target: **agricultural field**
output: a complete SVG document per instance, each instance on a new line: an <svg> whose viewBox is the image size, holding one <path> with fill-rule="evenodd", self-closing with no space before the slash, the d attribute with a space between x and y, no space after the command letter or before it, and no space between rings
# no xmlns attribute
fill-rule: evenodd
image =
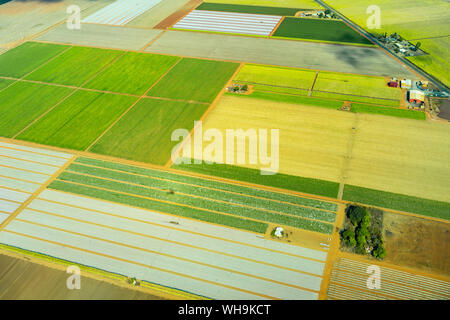
<svg viewBox="0 0 450 320"><path fill-rule="evenodd" d="M137 167L85 158L79 158L73 163L51 184L49 188L158 211L261 233L265 233L267 228L267 222L324 233L331 233L337 208L335 204L291 195L287 195L221 182L179 174Z"/></svg>
<svg viewBox="0 0 450 320"><path fill-rule="evenodd" d="M294 8L268 6L244 5L238 4L216 3L204 2L195 9L197 10L220 11L227 12L243 13L254 14L262 14L284 16L296 16L294 15L302 9Z"/></svg>
<svg viewBox="0 0 450 320"><path fill-rule="evenodd" d="M89 150L98 153L139 161L163 165L169 161L172 149L179 141L171 141L171 135L173 131L179 128L183 128L189 130L193 129L194 121L199 119L209 106L206 104L199 104L176 101L170 101L146 98L141 100L127 113L96 143Z"/></svg>
<svg viewBox="0 0 450 320"><path fill-rule="evenodd" d="M331 273L330 284L328 290L328 298L334 300L344 300L348 299L355 300L448 300L450 289L450 283L430 276L424 276L411 272L399 270L390 266L380 265L373 261L363 262L346 258L339 258L334 264ZM367 268L371 265L376 265L380 268L382 277L380 289L370 291L367 287Z"/></svg>
<svg viewBox="0 0 450 320"><path fill-rule="evenodd" d="M70 149L81 150L85 150L103 132L130 106L137 100L137 98L128 96L85 91L77 91L33 124L23 132L17 136L18 139Z"/></svg>
<svg viewBox="0 0 450 320"><path fill-rule="evenodd" d="M274 38L302 39L333 42L342 43L364 45L372 45L372 43L367 39L341 21L322 19L304 18L286 17L281 24L276 30L273 35Z"/></svg>
<svg viewBox="0 0 450 320"><path fill-rule="evenodd" d="M378 5L382 13L381 29L375 31L379 34L386 32L389 34L396 32L415 45L419 40L421 43L421 49L429 54L424 56L408 57L409 60L440 80L449 87L450 83L450 77L448 71L450 68L450 58L449 53L450 43L450 39L448 35L448 22L450 19L450 6L448 2L443 0L428 0L424 1L416 0L410 1L402 0L398 1L382 0L371 1L367 0L352 1L346 0L327 0L326 3L362 27L366 29L366 23L368 16L366 10L369 5ZM374 30L366 30L371 32Z"/></svg>
<svg viewBox="0 0 450 320"><path fill-rule="evenodd" d="M148 92L147 96L184 100L209 103L212 102L217 95L230 79L237 68L239 64L235 63L207 60L203 60L188 58L184 58L179 62Z"/></svg>

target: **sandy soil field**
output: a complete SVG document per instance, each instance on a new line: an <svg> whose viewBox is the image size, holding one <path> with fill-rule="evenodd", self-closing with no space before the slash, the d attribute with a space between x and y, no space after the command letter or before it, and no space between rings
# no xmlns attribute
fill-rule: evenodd
<svg viewBox="0 0 450 320"><path fill-rule="evenodd" d="M69 300L88 299L135 300L158 300L162 298L150 294L120 286L88 277L81 274L81 290L69 290L66 286L66 282L69 275L65 271L52 268L23 259L4 254L0 254L0 299L17 299L26 300L30 299L47 300Z"/></svg>
<svg viewBox="0 0 450 320"><path fill-rule="evenodd" d="M74 4L79 6L81 10L81 17L87 16L114 1L112 0L64 0L62 1L13 1L5 4L0 7L0 46L19 41L27 40L30 37L44 31L49 28L63 21L68 16L66 12L67 7Z"/></svg>
<svg viewBox="0 0 450 320"><path fill-rule="evenodd" d="M224 96L209 114L203 125L203 129L217 128L223 132L225 129L276 128L280 129L280 163L279 172L294 175L339 182L346 176L345 183L380 190L450 202L450 183L448 179L450 172L450 143L447 138L450 133L450 127L446 124L366 114L349 113L336 110L229 96ZM247 165L258 169L260 165Z"/></svg>
<svg viewBox="0 0 450 320"><path fill-rule="evenodd" d="M378 49L374 48L295 41L213 34L197 32L173 31L168 31L147 48L147 52L161 53L197 57L229 60L294 67L373 75L408 77L412 76L408 70Z"/></svg>
<svg viewBox="0 0 450 320"><path fill-rule="evenodd" d="M36 40L78 45L131 50L138 50L145 46L149 42L156 37L162 32L161 30L141 29L116 26L89 24L82 24L80 30L68 30L65 25L61 25L37 38Z"/></svg>
<svg viewBox="0 0 450 320"><path fill-rule="evenodd" d="M419 218L391 213L384 213L383 228L384 226L384 236L387 253L386 262L399 265L420 269L426 272L438 273L448 276L450 275L450 224Z"/></svg>

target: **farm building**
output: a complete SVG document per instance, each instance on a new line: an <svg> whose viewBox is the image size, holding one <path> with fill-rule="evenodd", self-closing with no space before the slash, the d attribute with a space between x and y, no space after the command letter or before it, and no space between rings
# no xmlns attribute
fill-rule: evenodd
<svg viewBox="0 0 450 320"><path fill-rule="evenodd" d="M420 90L411 90L409 91L408 92L408 101L412 103L413 102L420 104L420 103L424 102L425 96L424 92Z"/></svg>
<svg viewBox="0 0 450 320"><path fill-rule="evenodd" d="M397 88L398 86L398 81L391 80L387 85L390 87Z"/></svg>
<svg viewBox="0 0 450 320"><path fill-rule="evenodd" d="M402 79L400 83L400 87L406 89L411 89L412 85L412 81L409 79Z"/></svg>

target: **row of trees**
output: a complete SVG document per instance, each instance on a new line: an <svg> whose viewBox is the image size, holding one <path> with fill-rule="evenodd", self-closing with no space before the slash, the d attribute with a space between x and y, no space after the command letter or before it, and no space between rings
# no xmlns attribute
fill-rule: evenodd
<svg viewBox="0 0 450 320"><path fill-rule="evenodd" d="M375 257L381 259L385 257L386 253L381 233L381 230L374 230L370 228L371 224L371 219L369 210L365 207L352 205L347 208L347 217L351 223L341 234L342 239L347 246L354 248L356 252L363 254L366 253L370 253Z"/></svg>

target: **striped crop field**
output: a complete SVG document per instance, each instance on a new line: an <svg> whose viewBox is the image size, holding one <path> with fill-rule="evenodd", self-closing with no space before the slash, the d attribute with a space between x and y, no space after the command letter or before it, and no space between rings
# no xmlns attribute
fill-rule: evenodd
<svg viewBox="0 0 450 320"><path fill-rule="evenodd" d="M269 223L313 231L328 234L332 232L337 204L286 194L219 181L196 177L190 175L144 168L86 158L79 158L51 184L49 188L158 211L233 227L260 233L265 233Z"/></svg>
<svg viewBox="0 0 450 320"><path fill-rule="evenodd" d="M450 282L395 269L383 266L378 266L380 269L380 289L368 289L367 285L368 273L367 271L370 264L345 258L340 258L333 266L328 292L329 299L374 300L448 300L450 297Z"/></svg>
<svg viewBox="0 0 450 320"><path fill-rule="evenodd" d="M220 11L227 12L254 14L276 15L281 16L294 16L299 11L303 10L305 9L283 7L267 6L250 5L234 4L222 3L204 2L195 9L197 10Z"/></svg>
<svg viewBox="0 0 450 320"><path fill-rule="evenodd" d="M282 16L272 15L264 15L240 13L202 10L194 10L188 14L173 26L174 29L194 30L201 31L217 32L263 36L269 36L276 27L282 18Z"/></svg>
<svg viewBox="0 0 450 320"><path fill-rule="evenodd" d="M125 25L140 15L149 10L161 2L163 0L117 0L111 4L101 9L82 20L82 22L88 23L92 23L114 25Z"/></svg>
<svg viewBox="0 0 450 320"><path fill-rule="evenodd" d="M35 192L45 183L49 180L51 176L57 172L72 156L64 153L49 151L37 148L24 147L19 145L0 142L0 225L28 199Z"/></svg>

